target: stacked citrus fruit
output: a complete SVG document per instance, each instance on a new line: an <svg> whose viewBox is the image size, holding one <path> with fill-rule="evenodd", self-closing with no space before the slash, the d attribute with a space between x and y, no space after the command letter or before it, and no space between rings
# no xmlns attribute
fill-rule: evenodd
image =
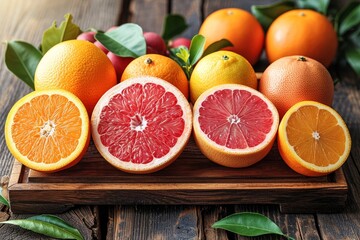
<svg viewBox="0 0 360 240"><path fill-rule="evenodd" d="M14 157L29 168L40 171L51 172L62 170L76 164L86 152L91 136L96 147L105 160L118 169L131 173L151 173L164 168L173 162L186 147L192 132L199 150L210 160L223 166L238 168L253 165L265 157L269 152L277 138L279 151L286 164L296 172L309 176L317 176L331 173L340 167L348 157L351 146L351 139L345 123L337 112L331 108L334 95L333 81L326 67L330 64L337 46L337 39L332 36L332 30L324 19L311 11L290 12L274 22L266 36L266 53L271 63L258 80L252 65L256 63L263 49L264 32L255 18L243 10L234 8L220 10L208 16L199 30L206 38L206 46L222 38L228 38L234 46L206 55L197 62L189 79L177 62L166 55L161 43L161 54L153 53L130 59L119 69L115 70L113 63L96 44L81 40L66 41L55 46L46 53L38 65L35 75L35 92L28 94L17 102L8 115L5 130L6 142ZM308 25L315 19L328 40L326 48L332 50L311 49L304 55L300 55L303 47L295 34L289 34L286 39L298 39L292 46L275 36L282 36L281 32L299 23L300 19ZM144 34L150 39L159 39L153 34ZM306 28L302 26L301 31L305 36Z"/></svg>

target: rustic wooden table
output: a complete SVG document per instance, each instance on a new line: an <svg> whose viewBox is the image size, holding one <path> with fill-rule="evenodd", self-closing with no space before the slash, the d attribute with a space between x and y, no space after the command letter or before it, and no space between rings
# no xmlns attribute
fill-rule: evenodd
<svg viewBox="0 0 360 240"><path fill-rule="evenodd" d="M336 85L336 94L333 107L342 115L350 130L353 143L350 157L342 168L348 184L348 191L344 209L340 212L328 214L320 213L296 214L281 213L278 205L266 204L225 204L205 205L88 205L77 206L58 215L79 229L87 239L247 239L222 230L216 230L210 227L216 221L232 213L245 211L258 212L267 216L277 223L283 232L297 239L360 239L360 140L359 136L360 106L360 80L348 69L331 69L333 76L341 76L342 82ZM13 75L6 69L4 62L5 42L16 39L26 41L35 45L39 44L44 30L56 19L59 24L66 13L70 13L74 16L74 20L83 30L91 27L104 30L114 25L119 25L126 22L133 22L142 26L144 31L152 31L161 33L164 16L168 13L179 13L185 17L190 26L182 35L190 38L197 33L202 20L210 13L220 8L229 7L239 7L250 11L250 4L262 4L275 1L258 0L254 1L226 1L188 0L176 1L158 0L154 1L142 0L108 0L104 1L88 0L70 1L72 0L55 1L39 0L35 1L21 0L1 0L0 5L0 41L2 42L0 59L0 175L4 184L8 181L6 176L11 175L14 161L5 144L4 127L6 116L13 104L24 95L32 90ZM9 225L0 225L0 239L49 239L40 235ZM22 214L13 214L4 206L0 205L0 222L9 219L20 219L30 216ZM253 239L282 239L272 236L265 236ZM264 69L265 64L260 64L254 67L260 71Z"/></svg>

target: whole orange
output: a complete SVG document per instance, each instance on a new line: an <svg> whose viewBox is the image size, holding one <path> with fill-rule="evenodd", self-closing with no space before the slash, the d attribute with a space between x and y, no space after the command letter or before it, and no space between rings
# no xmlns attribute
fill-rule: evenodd
<svg viewBox="0 0 360 240"><path fill-rule="evenodd" d="M53 47L43 56L36 69L34 82L35 90L64 89L73 93L82 101L90 115L97 102L104 93L113 86L117 84L116 73L114 68L111 62L103 52L92 43L81 40L69 40L58 44Z"/></svg>
<svg viewBox="0 0 360 240"><path fill-rule="evenodd" d="M326 68L319 62L310 58L299 56L289 56L278 59L267 67L261 77L259 84L259 91L261 92L273 102L277 109L281 118L287 111L291 107L298 102L308 100L316 101L331 106L332 104L334 93L334 86L332 77Z"/></svg>
<svg viewBox="0 0 360 240"><path fill-rule="evenodd" d="M253 65L257 62L261 54L263 48L265 35L263 30L260 24L254 16L248 12L244 10L236 8L224 8L216 11L207 16L200 28L199 33L206 38L205 48L214 42L224 38L230 41L234 46L224 48L224 50L228 50L236 52L244 57Z"/></svg>
<svg viewBox="0 0 360 240"><path fill-rule="evenodd" d="M201 94L212 87L223 84L240 84L248 86L254 89L258 88L258 82L256 74L251 64L242 56L234 52L228 51L217 51L203 57L196 65L191 75L190 82L190 101L194 104Z"/></svg>
<svg viewBox="0 0 360 240"><path fill-rule="evenodd" d="M162 55L156 54L147 54L133 60L125 69L123 73L121 78L121 82L134 77L145 76L151 76L159 78L164 80L172 84L176 87L183 93L187 99L189 95L189 84L186 76L180 65L170 58Z"/></svg>
<svg viewBox="0 0 360 240"><path fill-rule="evenodd" d="M332 24L324 15L312 10L296 9L287 12L279 16L270 26L267 32L265 45L267 57L270 63L284 56L297 55L303 55L314 59L320 62L327 67L330 65L336 55L338 43L337 36Z"/></svg>

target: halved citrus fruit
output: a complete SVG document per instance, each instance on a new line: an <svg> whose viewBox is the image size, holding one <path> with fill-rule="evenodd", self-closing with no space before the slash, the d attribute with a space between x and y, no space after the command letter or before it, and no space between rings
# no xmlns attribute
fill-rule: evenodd
<svg viewBox="0 0 360 240"><path fill-rule="evenodd" d="M5 136L7 145L10 151L16 159L24 165L35 170L45 172L53 172L65 169L78 163L87 149L90 139L90 133L89 118L85 107L78 97L67 91L63 90L45 90L41 91L33 91L16 102L8 114L5 126Z"/></svg>
<svg viewBox="0 0 360 240"><path fill-rule="evenodd" d="M126 172L135 173L148 173L157 171L167 166L171 163L178 157L185 147L190 137L192 126L192 114L190 106L187 100L179 89L164 80L158 78L143 76L129 79L120 83L107 91L101 98L95 107L92 115L91 122L93 139L96 147L102 156L111 164L115 167Z"/></svg>
<svg viewBox="0 0 360 240"><path fill-rule="evenodd" d="M214 87L204 92L195 103L193 110L193 121L194 137L197 144L203 154L211 160L221 165L229 167L247 167L259 161L265 157L271 149L275 139L279 122L279 116L276 108L264 95L250 87L238 84L223 84Z"/></svg>
<svg viewBox="0 0 360 240"><path fill-rule="evenodd" d="M328 174L340 168L347 159L350 153L351 145L351 138L347 126L339 114L332 108L319 102L309 101L303 101L296 104L288 110L281 121L278 132L278 145L279 151L283 159L291 169L299 173L308 176L319 176Z"/></svg>

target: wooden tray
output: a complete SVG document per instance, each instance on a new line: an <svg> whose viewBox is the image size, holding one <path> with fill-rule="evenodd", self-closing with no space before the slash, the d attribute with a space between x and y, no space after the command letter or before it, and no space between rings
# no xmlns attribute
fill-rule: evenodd
<svg viewBox="0 0 360 240"><path fill-rule="evenodd" d="M173 164L162 170L152 174L142 175L128 174L114 168L102 158L92 143L83 159L75 166L67 170L51 174L46 174L30 170L18 162L14 162L9 184L9 195L12 212L17 213L55 213L64 211L76 205L116 205L125 204L140 205L157 204L162 205L189 204L278 204L282 212L300 213L329 212L339 211L344 207L347 196L348 186L342 170L341 169L327 176L312 178L297 174L283 163L275 145L266 158L254 165L247 168L237 169L223 167L213 163L203 156L191 138L188 145L180 156Z"/></svg>

